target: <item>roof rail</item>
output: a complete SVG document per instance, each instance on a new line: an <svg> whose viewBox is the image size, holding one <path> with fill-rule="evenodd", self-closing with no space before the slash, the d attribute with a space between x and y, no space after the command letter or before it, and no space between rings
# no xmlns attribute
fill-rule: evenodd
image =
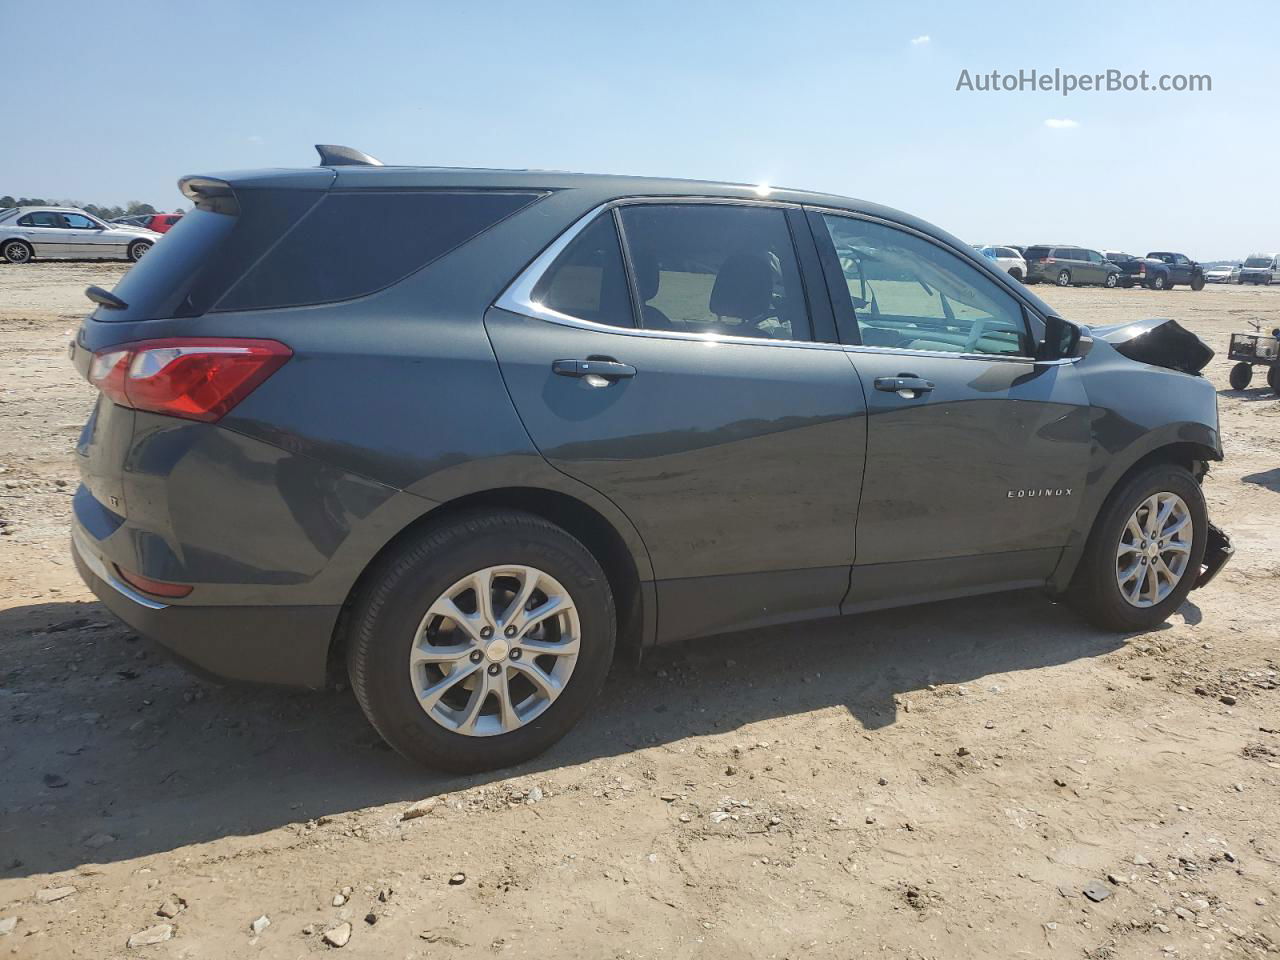
<svg viewBox="0 0 1280 960"><path fill-rule="evenodd" d="M316 144L315 148L320 156L320 166L334 166L357 165L380 166L384 165L380 161L356 149L342 145Z"/></svg>

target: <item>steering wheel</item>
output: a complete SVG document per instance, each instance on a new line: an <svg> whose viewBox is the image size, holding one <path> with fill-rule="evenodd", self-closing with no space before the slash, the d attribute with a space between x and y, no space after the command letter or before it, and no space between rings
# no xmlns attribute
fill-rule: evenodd
<svg viewBox="0 0 1280 960"><path fill-rule="evenodd" d="M987 323L987 318L979 318L973 325L964 345L964 352L968 353L972 352L984 333Z"/></svg>

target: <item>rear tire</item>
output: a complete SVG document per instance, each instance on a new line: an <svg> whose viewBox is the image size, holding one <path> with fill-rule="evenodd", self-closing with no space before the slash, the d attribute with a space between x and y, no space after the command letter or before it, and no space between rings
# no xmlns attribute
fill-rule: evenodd
<svg viewBox="0 0 1280 960"><path fill-rule="evenodd" d="M1207 540L1207 512L1200 486L1186 468L1168 463L1153 465L1127 478L1113 491L1097 517L1067 595L1068 601L1088 619L1102 629L1125 633L1149 630L1163 622L1181 606L1199 574ZM1142 550L1119 554L1131 521L1151 498L1171 494L1179 499L1188 513L1192 537L1180 576L1163 598L1146 606L1138 606L1126 598L1121 585L1119 567L1121 560L1142 559Z"/></svg>
<svg viewBox="0 0 1280 960"><path fill-rule="evenodd" d="M0 253L10 264L22 264L30 262L33 256L33 250L28 244L20 240L12 240L5 243Z"/></svg>
<svg viewBox="0 0 1280 960"><path fill-rule="evenodd" d="M1253 369L1251 364L1242 361L1236 363L1231 369L1229 376L1229 382L1232 389L1239 391L1247 388L1252 379Z"/></svg>
<svg viewBox="0 0 1280 960"><path fill-rule="evenodd" d="M1153 290L1162 290L1167 289L1168 284L1166 278L1162 275L1158 274L1153 276L1149 282L1149 288Z"/></svg>
<svg viewBox="0 0 1280 960"><path fill-rule="evenodd" d="M132 262L137 262L149 251L153 244L148 240L132 242L128 248L128 259Z"/></svg>
<svg viewBox="0 0 1280 960"><path fill-rule="evenodd" d="M1024 279L1022 270L1015 267L1008 271L1010 276L1021 283Z"/></svg>
<svg viewBox="0 0 1280 960"><path fill-rule="evenodd" d="M347 666L355 696L375 730L400 754L424 765L460 774L511 766L534 757L563 737L584 714L604 682L612 660L616 635L616 616L610 584L596 559L575 537L538 516L515 510L463 515L423 532L378 562L357 597L348 628ZM459 583L495 568L533 571L564 593L566 613L547 617L546 624L572 622L573 628L541 633L541 641L519 631L497 608L516 604L501 594L506 572L492 572L481 582L494 583L492 626L485 628L477 592L456 594ZM545 646L550 641L576 640L570 671L551 694L529 682L529 668L542 669L541 683L567 661L532 651L539 642ZM411 653L448 651L450 647L470 650L445 662L410 665ZM452 609L465 615L467 630L455 619L429 613L449 597L460 598ZM502 696L481 691L487 675L501 685ZM455 722L441 713L457 716L473 713L478 722ZM548 602L534 593L521 613ZM501 707L525 703L508 719ZM452 671L460 671L466 679L445 684ZM517 715L531 705L532 713L526 721ZM509 598L521 590L512 579ZM432 699L427 690L447 688Z"/></svg>
<svg viewBox="0 0 1280 960"><path fill-rule="evenodd" d="M1280 363L1275 363L1268 368L1267 378L1267 382L1273 393L1280 395Z"/></svg>
<svg viewBox="0 0 1280 960"><path fill-rule="evenodd" d="M1066 270L1063 270L1058 273L1056 280L1057 286L1064 287L1071 285L1071 277L1070 272Z"/></svg>
<svg viewBox="0 0 1280 960"><path fill-rule="evenodd" d="M1114 273L1109 273L1104 282L1105 287L1110 288L1115 288L1118 283L1118 275Z"/></svg>

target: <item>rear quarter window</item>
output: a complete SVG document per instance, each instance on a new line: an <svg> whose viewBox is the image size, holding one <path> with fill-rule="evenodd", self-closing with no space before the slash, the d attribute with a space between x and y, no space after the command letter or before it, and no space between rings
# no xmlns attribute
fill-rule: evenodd
<svg viewBox="0 0 1280 960"><path fill-rule="evenodd" d="M215 311L249 310L308 305L353 299L382 290L451 251L543 195L531 192L461 191L380 192L354 191L328 194L216 303Z"/></svg>

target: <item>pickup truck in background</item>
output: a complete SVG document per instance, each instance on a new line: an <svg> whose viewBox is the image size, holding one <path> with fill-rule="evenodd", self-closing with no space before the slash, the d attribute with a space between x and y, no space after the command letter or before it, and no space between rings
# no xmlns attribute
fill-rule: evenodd
<svg viewBox="0 0 1280 960"><path fill-rule="evenodd" d="M1266 285L1280 280L1280 255L1274 254L1251 254L1244 262L1241 268L1239 282Z"/></svg>
<svg viewBox="0 0 1280 960"><path fill-rule="evenodd" d="M1180 284L1197 291L1202 289L1206 282L1204 271L1199 264L1182 254L1170 252L1152 252L1141 258L1116 251L1106 251L1105 255L1108 261L1116 264L1122 272L1119 285L1125 287L1143 286L1156 290L1166 290Z"/></svg>

